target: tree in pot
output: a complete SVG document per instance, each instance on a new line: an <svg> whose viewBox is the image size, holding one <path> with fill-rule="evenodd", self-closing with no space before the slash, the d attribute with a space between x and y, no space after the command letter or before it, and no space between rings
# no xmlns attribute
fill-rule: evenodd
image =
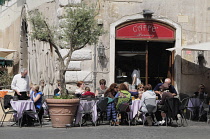
<svg viewBox="0 0 210 139"><path fill-rule="evenodd" d="M48 99L46 100L48 104L53 126L54 127L65 127L66 124L71 124L74 115L78 104L80 99L72 99L72 96L67 96L66 89L65 74L68 69L68 66L71 60L71 56L73 51L80 49L84 47L88 44L90 45L97 44L100 35L104 33L102 26L99 26L95 18L98 13L95 8L91 7L87 7L86 5L81 4L80 6L72 8L65 8L64 21L60 27L56 28L49 25L49 24L42 14L38 10L34 10L30 12L29 20L32 26L31 38L37 40L46 42L50 44L50 47L53 47L60 63L59 68L60 66L59 73L60 77L61 93L60 99ZM66 120L68 122L61 122L61 118L55 116L59 116L62 112L65 115L71 115L70 121ZM65 56L61 56L61 50L65 49L67 52ZM67 107L71 107L72 111L67 110ZM54 105L59 105L55 108L50 107ZM55 100L57 104L53 104ZM69 100L71 103L73 104L69 104ZM56 118L53 120L54 117Z"/></svg>

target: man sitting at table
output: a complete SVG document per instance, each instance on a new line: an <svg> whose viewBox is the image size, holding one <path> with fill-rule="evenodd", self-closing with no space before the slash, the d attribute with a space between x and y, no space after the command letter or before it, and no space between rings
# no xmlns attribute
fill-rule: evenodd
<svg viewBox="0 0 210 139"><path fill-rule="evenodd" d="M205 88L204 84L200 84L199 87L198 91L196 92L194 92L194 97L201 99L203 99L207 98L208 93L206 91L205 93Z"/></svg>
<svg viewBox="0 0 210 139"><path fill-rule="evenodd" d="M169 92L174 96L178 95L177 94L176 90L172 84L171 86L171 79L170 78L166 78L164 82L164 83L162 83L157 84L155 88L154 87L154 91L158 97L158 99L161 99L161 97L163 93L162 91L161 93L161 85L163 85L165 83L166 84L168 84L168 92Z"/></svg>
<svg viewBox="0 0 210 139"><path fill-rule="evenodd" d="M28 95L26 94L28 94L30 89L29 84L29 78L27 74L28 73L27 69L23 68L20 71L21 73L14 76L13 81L12 79L11 87L15 92L15 94L13 95L18 96L18 99L21 100L25 100L29 99Z"/></svg>

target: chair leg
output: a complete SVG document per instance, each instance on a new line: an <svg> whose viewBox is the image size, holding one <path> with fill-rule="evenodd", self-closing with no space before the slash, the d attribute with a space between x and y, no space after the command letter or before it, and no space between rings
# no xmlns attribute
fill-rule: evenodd
<svg viewBox="0 0 210 139"><path fill-rule="evenodd" d="M5 113L2 117L1 122L1 128L3 125L3 123L5 119L6 115Z"/></svg>
<svg viewBox="0 0 210 139"><path fill-rule="evenodd" d="M21 118L20 119L19 127L21 128L22 126L22 122L24 114L23 114ZM18 120L19 120L19 119L18 118Z"/></svg>

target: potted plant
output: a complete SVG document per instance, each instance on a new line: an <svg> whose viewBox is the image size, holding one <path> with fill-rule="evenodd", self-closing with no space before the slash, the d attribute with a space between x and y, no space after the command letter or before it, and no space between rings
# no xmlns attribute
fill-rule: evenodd
<svg viewBox="0 0 210 139"><path fill-rule="evenodd" d="M61 27L56 28L49 25L47 21L44 17L38 10L34 10L30 12L29 20L32 26L31 38L46 42L50 44L50 47L53 47L60 63L59 68L60 66L59 72L60 78L61 92L61 96L57 97L53 99L46 99L47 104L48 103L50 115L52 120L52 127L64 127L68 124L71 124L78 104L79 104L79 99L73 99L73 96L67 96L66 89L65 74L68 69L68 66L71 60L71 56L73 51L80 49L86 46L87 44L92 45L97 43L98 37L104 33L102 26L99 26L96 21L95 18L97 14L96 9L92 7L88 7L82 4L80 6L72 8L66 8L64 17L65 21L62 25L62 29ZM69 52L63 57L60 52L61 49L65 49ZM66 117L66 119L62 120L61 116L62 117Z"/></svg>

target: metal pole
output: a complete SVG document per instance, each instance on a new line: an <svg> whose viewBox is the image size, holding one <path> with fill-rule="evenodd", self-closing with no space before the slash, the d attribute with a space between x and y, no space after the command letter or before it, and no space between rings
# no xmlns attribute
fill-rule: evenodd
<svg viewBox="0 0 210 139"><path fill-rule="evenodd" d="M94 45L94 55L93 53L94 59L94 65L93 78L93 89L95 93L96 91L96 76L97 72L96 69L97 71L96 67L96 63L97 57L96 59L97 54L96 56L97 48L97 47L98 46Z"/></svg>

